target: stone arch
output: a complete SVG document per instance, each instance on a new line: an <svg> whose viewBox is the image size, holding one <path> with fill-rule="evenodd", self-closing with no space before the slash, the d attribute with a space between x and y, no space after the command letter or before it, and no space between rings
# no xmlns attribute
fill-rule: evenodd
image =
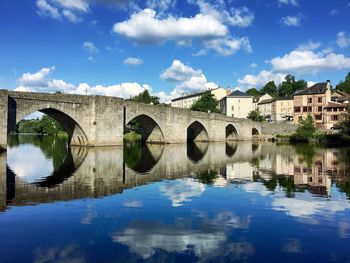
<svg viewBox="0 0 350 263"><path fill-rule="evenodd" d="M209 138L208 133L203 124L198 121L194 121L191 125L188 126L187 131L187 141L190 142L196 141L197 142L205 142L209 141Z"/></svg>
<svg viewBox="0 0 350 263"><path fill-rule="evenodd" d="M197 163L204 158L208 150L208 143L202 142L197 143L193 142L187 144L187 156L193 163Z"/></svg>
<svg viewBox="0 0 350 263"><path fill-rule="evenodd" d="M252 134L253 136L257 136L260 135L259 130L257 128L253 127L252 130Z"/></svg>
<svg viewBox="0 0 350 263"><path fill-rule="evenodd" d="M163 133L160 127L156 121L148 115L142 114L135 117L126 124L125 127L126 127L133 121L134 121L138 122L141 126L141 132L142 140L143 142L152 143L163 143L165 142Z"/></svg>
<svg viewBox="0 0 350 263"><path fill-rule="evenodd" d="M60 110L50 107L46 108L30 108L24 111L18 112L9 117L9 131L14 130L19 121L23 119L27 116L37 111L46 114L54 119L59 123L60 123L68 135L68 143L72 145L88 145L88 139L86 134L76 120L75 120L70 116L66 113Z"/></svg>
<svg viewBox="0 0 350 263"><path fill-rule="evenodd" d="M237 140L238 138L238 134L237 130L232 124L228 124L226 127L226 140Z"/></svg>

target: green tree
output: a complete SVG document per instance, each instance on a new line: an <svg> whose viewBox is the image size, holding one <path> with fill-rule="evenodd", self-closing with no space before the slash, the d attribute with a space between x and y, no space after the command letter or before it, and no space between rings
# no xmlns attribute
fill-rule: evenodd
<svg viewBox="0 0 350 263"><path fill-rule="evenodd" d="M316 126L315 128L314 122L311 115L309 114L306 119L302 119L299 121L299 125L295 133L291 136L291 140L294 141L308 141L312 138L313 138L316 131Z"/></svg>
<svg viewBox="0 0 350 263"><path fill-rule="evenodd" d="M262 116L259 109L257 107L254 111L253 109L251 112L250 111L247 117L248 119L259 122L263 122L265 120L264 116Z"/></svg>
<svg viewBox="0 0 350 263"><path fill-rule="evenodd" d="M296 81L294 76L290 74L288 74L285 78L285 79L279 86L278 91L278 95L282 97L286 96L290 96L294 94L297 90L302 90L307 88L307 84L305 80L300 80Z"/></svg>
<svg viewBox="0 0 350 263"><path fill-rule="evenodd" d="M261 94L268 94L273 97L277 97L278 93L277 87L274 81L269 81L260 91Z"/></svg>
<svg viewBox="0 0 350 263"><path fill-rule="evenodd" d="M338 123L338 127L339 125L341 135L346 137L350 138L350 107L347 108L347 113L343 115L343 119Z"/></svg>
<svg viewBox="0 0 350 263"><path fill-rule="evenodd" d="M251 88L247 90L246 93L247 94L251 96L257 96L261 94L259 90L258 92L258 90L254 88Z"/></svg>
<svg viewBox="0 0 350 263"><path fill-rule="evenodd" d="M218 107L219 103L218 101L213 94L210 93L210 91L208 91L203 94L202 95L199 100L196 101L191 107L191 109L195 111L208 112L220 113L220 111Z"/></svg>
<svg viewBox="0 0 350 263"><path fill-rule="evenodd" d="M350 94L350 71L345 78L345 80L344 81L340 81L338 85L337 84L336 89L347 93Z"/></svg>
<svg viewBox="0 0 350 263"><path fill-rule="evenodd" d="M138 102L149 104L155 104L153 105L159 104L159 98L156 96L152 96L150 95L148 90L146 88L144 91L139 94L135 96L130 98L129 100L133 101Z"/></svg>

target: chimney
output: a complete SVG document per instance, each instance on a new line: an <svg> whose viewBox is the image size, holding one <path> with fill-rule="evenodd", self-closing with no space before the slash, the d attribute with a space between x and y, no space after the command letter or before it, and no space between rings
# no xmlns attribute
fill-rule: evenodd
<svg viewBox="0 0 350 263"><path fill-rule="evenodd" d="M328 83L330 83L330 80L325 81Z"/></svg>

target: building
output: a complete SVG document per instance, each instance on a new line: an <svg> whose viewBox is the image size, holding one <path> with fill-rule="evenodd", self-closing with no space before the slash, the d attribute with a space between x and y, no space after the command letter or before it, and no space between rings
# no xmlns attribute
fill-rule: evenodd
<svg viewBox="0 0 350 263"><path fill-rule="evenodd" d="M336 126L337 122L341 120L342 119L342 115L346 113L346 110L349 105L349 103L329 102L324 106L323 111L324 128L327 129L332 129Z"/></svg>
<svg viewBox="0 0 350 263"><path fill-rule="evenodd" d="M256 109L258 105L258 103L265 100L272 99L272 96L268 95L270 94L265 94L263 95L255 96L253 99L253 105L254 109Z"/></svg>
<svg viewBox="0 0 350 263"><path fill-rule="evenodd" d="M323 109L331 100L331 93L330 80L324 83L318 83L308 88L298 92L294 93L294 112L293 116L294 123L298 123L302 119L306 118L310 114L314 120L317 128L324 128Z"/></svg>
<svg viewBox="0 0 350 263"><path fill-rule="evenodd" d="M345 103L349 103L350 101L350 95L345 92L337 90L334 90L331 95L331 100L335 102Z"/></svg>
<svg viewBox="0 0 350 263"><path fill-rule="evenodd" d="M220 102L220 107L222 111L225 115L234 117L239 118L247 118L248 114L253 110L253 96L251 96L245 93L238 90L235 90L227 96L221 99Z"/></svg>
<svg viewBox="0 0 350 263"><path fill-rule="evenodd" d="M219 87L217 88L200 92L191 94L188 94L171 100L171 105L172 107L183 108L190 108L196 101L200 99L200 98L205 92L210 91L210 93L214 95L217 100L219 101L224 97L227 95L227 90L223 88Z"/></svg>
<svg viewBox="0 0 350 263"><path fill-rule="evenodd" d="M293 97L281 97L279 98L271 98L263 100L257 103L257 107L262 115L264 116L267 121L276 122L286 121L290 121L293 120L293 101L294 101Z"/></svg>

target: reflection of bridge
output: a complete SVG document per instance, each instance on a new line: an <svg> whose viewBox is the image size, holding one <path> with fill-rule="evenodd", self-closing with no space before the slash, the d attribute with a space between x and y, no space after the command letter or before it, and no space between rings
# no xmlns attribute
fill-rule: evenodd
<svg viewBox="0 0 350 263"><path fill-rule="evenodd" d="M16 176L6 164L6 153L0 154L0 206L4 209L6 203L13 205L23 205L81 198L105 196L121 192L125 189L152 182L168 179L182 178L200 172L211 170L217 171L225 167L227 162L251 161L253 154L251 144L233 144L217 143L213 144L199 143L188 147L197 147L188 151L186 144L163 145L155 144L148 145L139 163L131 170L123 160L123 147L111 147L95 148L73 147L61 167L51 175L39 182L30 184L23 181L20 177ZM234 155L227 155L228 149L239 148ZM153 167L148 165L152 163Z"/></svg>
<svg viewBox="0 0 350 263"><path fill-rule="evenodd" d="M232 118L219 114L196 112L185 109L175 108L159 105L155 106L132 102L113 97L34 93L0 90L0 111L1 115L0 132L0 147L6 149L7 141L7 134L14 129L17 123L26 116L34 112L39 111L49 115L60 122L69 135L69 140L72 145L105 146L122 145L124 128L132 119L141 123L143 140L150 142L173 143L192 141L223 141L231 139L250 140L254 134L272 134L276 128L276 125L270 127L245 119ZM291 132L283 125L280 133L286 133Z"/></svg>

